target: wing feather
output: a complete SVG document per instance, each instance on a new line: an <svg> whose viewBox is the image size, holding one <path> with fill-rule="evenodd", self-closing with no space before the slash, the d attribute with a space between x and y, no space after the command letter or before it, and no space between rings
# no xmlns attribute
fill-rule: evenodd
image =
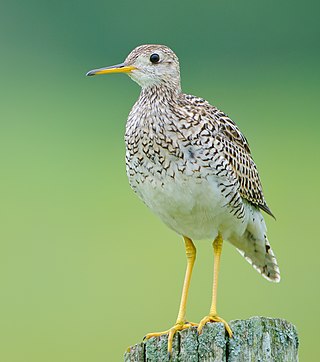
<svg viewBox="0 0 320 362"><path fill-rule="evenodd" d="M217 121L219 122L219 131L216 136L223 145L223 151L226 158L231 166L234 173L239 183L239 192L242 197L251 203L263 210L270 215L274 217L264 198L261 181L259 175L256 165L252 157L248 141L231 119L221 112L219 112Z"/></svg>

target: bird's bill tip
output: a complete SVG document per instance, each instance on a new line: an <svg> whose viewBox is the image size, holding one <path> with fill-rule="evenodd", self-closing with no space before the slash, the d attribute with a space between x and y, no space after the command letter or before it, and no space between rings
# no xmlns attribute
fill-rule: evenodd
<svg viewBox="0 0 320 362"><path fill-rule="evenodd" d="M91 70L85 74L87 75L85 76L91 76L103 74L116 73L129 73L136 68L132 66L130 66L124 65L124 63L116 65L107 67Z"/></svg>

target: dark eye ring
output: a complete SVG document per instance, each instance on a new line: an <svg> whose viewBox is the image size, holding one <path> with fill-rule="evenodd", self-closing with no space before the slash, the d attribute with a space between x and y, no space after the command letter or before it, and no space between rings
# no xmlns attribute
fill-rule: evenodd
<svg viewBox="0 0 320 362"><path fill-rule="evenodd" d="M156 62L157 64L160 60L160 57L157 53L153 53L150 57L150 61L155 64Z"/></svg>

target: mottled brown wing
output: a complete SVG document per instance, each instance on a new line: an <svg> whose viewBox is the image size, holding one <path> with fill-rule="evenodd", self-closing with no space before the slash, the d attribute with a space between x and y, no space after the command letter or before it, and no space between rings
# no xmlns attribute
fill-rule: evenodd
<svg viewBox="0 0 320 362"><path fill-rule="evenodd" d="M219 138L224 147L223 148L225 156L232 168L238 180L240 187L239 191L242 197L274 217L271 211L267 205L263 195L262 187L257 168L251 155L249 146L246 139L231 119L230 119L221 112L218 119L219 125L219 131L216 137Z"/></svg>
<svg viewBox="0 0 320 362"><path fill-rule="evenodd" d="M247 140L233 121L224 113L214 106L213 106L203 99L190 95L184 95L181 99L181 112L178 118L188 118L193 113L194 122L197 127L199 120L203 114L208 117L207 122L211 124L210 130L215 138L221 142L225 158L230 165L234 172L234 176L238 181L240 187L239 192L242 197L274 217L265 200L263 194L262 187L257 168L252 158L250 148ZM199 114L196 121L195 114Z"/></svg>

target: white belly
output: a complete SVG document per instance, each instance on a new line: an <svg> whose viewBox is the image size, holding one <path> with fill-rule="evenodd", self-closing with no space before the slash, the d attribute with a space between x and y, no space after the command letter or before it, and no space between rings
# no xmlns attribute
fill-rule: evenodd
<svg viewBox="0 0 320 362"><path fill-rule="evenodd" d="M242 235L247 225L247 220L240 220L232 214L225 200L217 186L217 182L214 177L210 177L203 179L180 175L173 178L169 177L161 182L152 178L148 178L138 184L135 185L134 189L147 206L157 215L161 218L164 223L179 234L186 236L192 239L209 239L213 240L220 232L225 240L232 236L238 236Z"/></svg>

